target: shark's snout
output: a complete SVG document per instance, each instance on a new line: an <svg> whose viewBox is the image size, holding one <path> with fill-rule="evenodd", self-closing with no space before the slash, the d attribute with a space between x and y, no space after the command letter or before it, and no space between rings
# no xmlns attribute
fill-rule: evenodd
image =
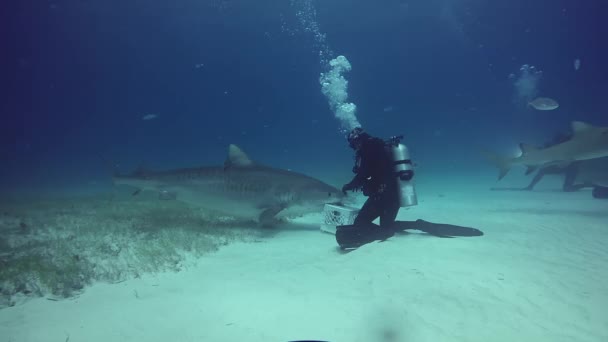
<svg viewBox="0 0 608 342"><path fill-rule="evenodd" d="M344 197L344 194L334 187L324 183L320 182L316 184L305 184L297 191L299 194L298 199L302 202L307 202L313 204L330 204L338 202Z"/></svg>

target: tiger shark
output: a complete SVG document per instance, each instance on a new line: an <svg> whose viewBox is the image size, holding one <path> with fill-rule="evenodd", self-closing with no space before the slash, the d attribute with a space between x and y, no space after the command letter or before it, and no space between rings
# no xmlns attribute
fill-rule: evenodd
<svg viewBox="0 0 608 342"><path fill-rule="evenodd" d="M291 171L266 166L255 163L236 145L229 145L228 156L223 166L212 166L193 168L186 168L158 171L149 171L141 169L126 175L117 174L113 178L114 184L131 186L136 189L133 195L145 190L158 191L160 199L173 199L184 202L192 206L210 209L226 213L233 218L258 221L263 226L273 225L278 217L287 217L322 210L324 203L338 203L344 195L337 188L309 176Z"/></svg>
<svg viewBox="0 0 608 342"><path fill-rule="evenodd" d="M538 168L554 165L566 165L574 161L589 160L608 156L608 127L601 127L595 126L579 121L575 121L571 123L573 134L571 139L562 143L545 148L540 148L526 144L520 144L522 154L517 157L502 157L486 151L486 157L499 168L499 180L505 176L513 165L525 165L527 168L526 174L530 174Z"/></svg>

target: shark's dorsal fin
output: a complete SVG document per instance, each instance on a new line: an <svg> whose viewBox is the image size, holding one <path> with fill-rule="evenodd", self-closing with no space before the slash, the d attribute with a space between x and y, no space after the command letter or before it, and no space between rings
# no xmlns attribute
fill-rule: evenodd
<svg viewBox="0 0 608 342"><path fill-rule="evenodd" d="M571 124L573 133L575 134L592 128L594 127L590 124L580 121L573 121Z"/></svg>
<svg viewBox="0 0 608 342"><path fill-rule="evenodd" d="M248 156L237 146L233 144L229 144L228 156L224 164L224 168L237 167L248 167L254 164Z"/></svg>
<svg viewBox="0 0 608 342"><path fill-rule="evenodd" d="M520 148L523 154L529 153L531 151L535 151L539 148L533 145L522 143L520 143Z"/></svg>

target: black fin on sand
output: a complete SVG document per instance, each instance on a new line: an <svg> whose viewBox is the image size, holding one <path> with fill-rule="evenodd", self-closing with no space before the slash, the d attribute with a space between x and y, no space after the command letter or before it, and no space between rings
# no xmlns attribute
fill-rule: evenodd
<svg viewBox="0 0 608 342"><path fill-rule="evenodd" d="M395 221L395 231L402 231L410 229L415 230L419 230L438 237L467 237L482 236L485 234L480 230L473 228L449 224L435 223L419 219L415 221Z"/></svg>
<svg viewBox="0 0 608 342"><path fill-rule="evenodd" d="M414 221L396 221L392 229L382 228L375 224L338 226L336 232L336 240L342 249L350 249L357 248L365 244L378 240L382 241L387 239L394 235L394 232L399 232L407 230L419 230L434 236L445 238L482 236L485 234L478 229L448 224L434 223L422 220Z"/></svg>
<svg viewBox="0 0 608 342"><path fill-rule="evenodd" d="M364 225L348 225L338 226L336 230L336 240L339 246L343 249L350 249L357 248L365 244L378 240L386 240L395 234L392 230L384 229L377 225L372 223Z"/></svg>

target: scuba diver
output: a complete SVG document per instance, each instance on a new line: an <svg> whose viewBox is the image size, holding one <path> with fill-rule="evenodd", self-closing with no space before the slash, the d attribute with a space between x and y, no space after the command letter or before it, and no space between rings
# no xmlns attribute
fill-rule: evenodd
<svg viewBox="0 0 608 342"><path fill-rule="evenodd" d="M393 182L393 162L386 150L386 142L380 138L372 137L360 128L354 128L347 137L349 145L356 153L353 171L356 175L351 181L342 187L342 192L361 190L368 198L355 220L355 225L372 223L376 218L380 217L380 226L387 235L392 235L390 228L394 222L400 207L398 199L397 182Z"/></svg>
<svg viewBox="0 0 608 342"><path fill-rule="evenodd" d="M407 147L400 143L401 136L392 137L386 141L368 134L362 128L356 127L350 132L347 138L349 145L355 152L355 165L352 170L355 174L354 178L342 187L342 192L361 190L368 198L359 212L352 225L344 225L336 227L336 240L342 249L351 248L356 248L364 244L377 240L385 240L393 236L396 232L412 229L420 230L433 235L442 237L461 236L479 236L484 234L477 229L446 224L438 224L422 220L410 221L395 221L400 208L417 205L417 198L412 181L414 174L413 167ZM379 217L379 226L372 222Z"/></svg>

